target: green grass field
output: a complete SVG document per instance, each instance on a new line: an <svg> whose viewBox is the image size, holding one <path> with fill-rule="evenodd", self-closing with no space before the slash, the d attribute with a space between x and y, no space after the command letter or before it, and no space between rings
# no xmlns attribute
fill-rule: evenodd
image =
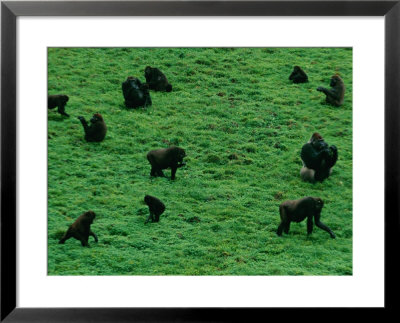
<svg viewBox="0 0 400 323"><path fill-rule="evenodd" d="M48 48L48 94L67 94L70 98L65 110L71 118L63 117L54 110L48 111L48 275L352 275L352 50L344 48ZM291 225L290 233L279 238L275 233L279 223L279 204L288 199L297 199L305 196L319 196L326 202L320 219L337 234L336 240L314 225L314 233L307 238L306 222ZM338 146L339 158L331 176L322 183L313 184L302 182L299 173L301 166L300 149L315 131L320 132L328 144ZM124 106L121 85L128 75L135 76L144 82L144 69L147 65L161 68L174 88L170 93L150 92L153 105L146 109L127 110ZM151 178L146 154L149 150L171 146L178 145L186 150L185 167L178 169L175 182L170 180L170 170L164 171L166 178ZM90 209L96 212L97 216L91 228L99 237L98 244L90 237L90 248L83 248L78 240L70 239L63 246L57 242L71 223L81 214ZM102 113L108 128L107 136L101 144L84 142L82 126L76 116L81 115L88 119L96 112ZM330 76L339 72L346 85L345 103L339 108L324 104L325 95L315 90L319 86L329 87ZM142 202L145 194L155 195L167 205L159 223L144 223L148 215L148 207ZM294 65L300 65L308 74L310 83L294 84L287 79Z"/></svg>

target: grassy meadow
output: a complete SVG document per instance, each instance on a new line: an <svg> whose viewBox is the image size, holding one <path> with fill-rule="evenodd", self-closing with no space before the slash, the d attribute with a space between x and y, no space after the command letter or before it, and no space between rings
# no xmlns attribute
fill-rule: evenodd
<svg viewBox="0 0 400 323"><path fill-rule="evenodd" d="M352 275L352 50L347 48L48 48L48 94L67 94L70 98L65 110L71 117L62 116L55 110L48 110L48 275ZM316 131L321 133L327 143L338 147L339 158L331 176L322 183L303 183L299 174L301 164L300 149ZM322 197L325 204L320 218L338 237L332 240L328 233L314 226L313 234L307 238L306 222L292 224L289 234L278 237L275 233L280 222L279 205L284 201L306 196ZM144 70L147 65L160 68L174 88L170 93L150 91L153 104L150 108L126 109L120 85L128 76L135 76L145 83ZM146 154L149 150L171 146L178 145L186 150L186 166L178 169L175 182L170 180L170 170L165 170L165 178L151 178ZM88 210L96 211L97 216L91 228L98 235L99 243L89 238L90 248L84 248L78 240L71 238L63 245L57 243L68 227L79 215ZM76 116L83 115L88 121L95 112L101 113L108 127L106 138L102 143L85 143L83 128ZM340 74L346 86L345 103L339 108L325 104L325 95L315 90L319 86L329 87L330 76ZM165 203L166 209L159 222L144 224L149 210L142 200L146 194L157 196ZM300 66L308 73L309 83L293 84L288 78L295 64Z"/></svg>

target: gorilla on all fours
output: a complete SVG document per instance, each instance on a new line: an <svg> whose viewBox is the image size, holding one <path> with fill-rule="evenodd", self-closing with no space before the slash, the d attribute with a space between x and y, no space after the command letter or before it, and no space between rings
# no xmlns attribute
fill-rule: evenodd
<svg viewBox="0 0 400 323"><path fill-rule="evenodd" d="M324 180L329 177L332 171L332 167L335 165L338 158L338 152L336 146L333 145L329 147L327 143L323 140L322 136L318 133L314 133L310 139L307 143L303 145L301 152L301 157L303 164L303 166L300 171L301 178L305 181L313 182L318 181L322 182Z"/></svg>
<svg viewBox="0 0 400 323"><path fill-rule="evenodd" d="M313 230L313 220L314 218L315 225L330 234L331 238L336 238L335 234L331 230L331 229L324 224L320 220L321 211L324 205L323 200L317 197L305 197L298 200L289 200L282 203L279 208L281 222L277 230L277 235L281 236L283 231L288 234L290 227L290 222L301 222L307 217L307 234L310 235Z"/></svg>
<svg viewBox="0 0 400 323"><path fill-rule="evenodd" d="M177 169L185 165L183 159L186 155L185 150L179 147L174 146L167 148L154 150L150 151L147 155L147 159L151 165L151 171L150 176L159 176L163 177L164 175L162 171L164 169L171 168L171 179L174 180L175 178L175 174Z"/></svg>
<svg viewBox="0 0 400 323"><path fill-rule="evenodd" d="M149 216L145 222L145 224L149 222L150 220L153 222L159 222L160 216L165 210L165 206L163 202L154 196L146 195L144 198L144 202L148 205L150 214Z"/></svg>
<svg viewBox="0 0 400 323"><path fill-rule="evenodd" d="M88 211L79 216L75 222L71 224L64 236L60 239L59 244L64 244L66 240L73 237L81 242L82 246L89 246L88 242L89 236L93 236L96 242L98 242L98 237L90 228L91 225L96 216L95 212L91 211Z"/></svg>
<svg viewBox="0 0 400 323"><path fill-rule="evenodd" d="M62 115L69 117L69 116L65 111L65 107L68 101L69 101L69 97L66 95L62 94L60 95L49 95L48 98L48 109L53 109L56 107L58 108L58 112Z"/></svg>
<svg viewBox="0 0 400 323"><path fill-rule="evenodd" d="M146 107L152 105L152 103L147 84L142 84L139 79L135 77L129 76L122 84L122 88L123 94L125 101L125 106L128 108L136 108L141 106Z"/></svg>

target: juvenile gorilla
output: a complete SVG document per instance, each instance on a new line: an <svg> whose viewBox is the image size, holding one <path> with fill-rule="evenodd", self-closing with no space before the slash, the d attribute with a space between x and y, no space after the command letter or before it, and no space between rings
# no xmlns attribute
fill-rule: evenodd
<svg viewBox="0 0 400 323"><path fill-rule="evenodd" d="M308 82L308 77L304 71L298 66L294 66L294 68L290 76L289 75L289 80L292 80L294 84L295 83L304 83Z"/></svg>
<svg viewBox="0 0 400 323"><path fill-rule="evenodd" d="M331 89L327 89L323 87L318 87L317 90L323 92L326 96L326 102L330 104L335 106L339 106L343 104L344 99L345 87L343 81L338 75L333 75L330 82Z"/></svg>
<svg viewBox="0 0 400 323"><path fill-rule="evenodd" d="M148 205L150 214L146 221L145 220L145 224L149 222L150 218L152 222L159 222L160 216L165 210L165 206L163 202L154 196L146 195L144 198L145 203Z"/></svg>
<svg viewBox="0 0 400 323"><path fill-rule="evenodd" d="M336 237L329 227L328 227L320 221L320 217L321 211L323 207L323 203L322 199L318 198L310 197L305 197L298 200L289 200L282 203L279 208L280 214L281 222L277 230L277 235L280 236L282 235L282 229L287 235L290 228L290 222L300 222L307 218L307 234L310 235L313 230L313 217L315 222L316 226L324 230L330 234L331 238L335 238Z"/></svg>
<svg viewBox="0 0 400 323"><path fill-rule="evenodd" d="M157 68L153 68L149 66L148 65L145 69L145 74L146 82L151 90L171 92L172 90L172 86L168 81L165 75Z"/></svg>
<svg viewBox="0 0 400 323"><path fill-rule="evenodd" d="M148 84L142 84L139 79L131 76L128 76L126 81L122 83L122 88L123 94L125 101L125 106L128 108L136 108L142 106L146 107L152 105L152 103L148 89Z"/></svg>
<svg viewBox="0 0 400 323"><path fill-rule="evenodd" d="M96 214L92 211L88 211L79 216L75 222L70 226L64 236L60 239L59 244L64 244L66 240L72 237L76 239L81 241L82 246L86 246L89 247L88 240L89 236L93 236L96 242L98 242L98 238L96 234L89 228L95 218Z"/></svg>
<svg viewBox="0 0 400 323"><path fill-rule="evenodd" d="M329 147L327 143L323 140L322 136L318 133L314 133L310 139L307 143L303 145L301 152L301 157L303 164L303 166L300 171L301 178L305 181L313 182L318 181L322 182L325 179L329 177L332 171L331 169L335 164L337 160L338 156L338 152L336 146L333 145Z"/></svg>
<svg viewBox="0 0 400 323"><path fill-rule="evenodd" d="M173 146L173 147L161 149L153 150L147 154L147 158L151 165L151 171L150 176L164 176L162 170L164 169L171 168L171 179L173 180L175 179L175 175L177 168L184 166L183 159L186 155L185 150L179 147Z"/></svg>
<svg viewBox="0 0 400 323"><path fill-rule="evenodd" d="M81 122L83 126L85 133L85 140L89 142L98 142L102 141L105 137L107 130L106 124L105 123L100 113L95 113L91 119L90 120L90 127L84 117L80 116L78 118Z"/></svg>
<svg viewBox="0 0 400 323"><path fill-rule="evenodd" d="M67 103L69 99L70 98L66 95L49 95L48 98L48 109L52 109L56 107L58 107L58 112L62 115L69 117L69 116L65 111L65 106Z"/></svg>

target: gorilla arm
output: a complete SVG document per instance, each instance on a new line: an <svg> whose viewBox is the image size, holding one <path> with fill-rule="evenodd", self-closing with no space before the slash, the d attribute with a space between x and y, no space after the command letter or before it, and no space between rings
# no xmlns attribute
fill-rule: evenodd
<svg viewBox="0 0 400 323"><path fill-rule="evenodd" d="M80 116L76 117L79 119L82 124L82 125L84 129L84 130L86 134L89 128L88 124L84 117Z"/></svg>
<svg viewBox="0 0 400 323"><path fill-rule="evenodd" d="M314 221L316 225L316 226L329 233L331 238L336 238L336 236L332 231L330 228L320 221L320 212L317 212L314 216Z"/></svg>
<svg viewBox="0 0 400 323"><path fill-rule="evenodd" d="M318 151L313 147L311 143L307 143L302 147L301 154L301 158L303 161L306 167L312 169L319 169L323 160L327 155L328 154L329 155L328 151L325 149Z"/></svg>
<svg viewBox="0 0 400 323"><path fill-rule="evenodd" d="M318 91L322 92L327 96L331 98L336 101L339 101L340 99L340 94L335 88L329 89L322 87L318 87L317 90Z"/></svg>

